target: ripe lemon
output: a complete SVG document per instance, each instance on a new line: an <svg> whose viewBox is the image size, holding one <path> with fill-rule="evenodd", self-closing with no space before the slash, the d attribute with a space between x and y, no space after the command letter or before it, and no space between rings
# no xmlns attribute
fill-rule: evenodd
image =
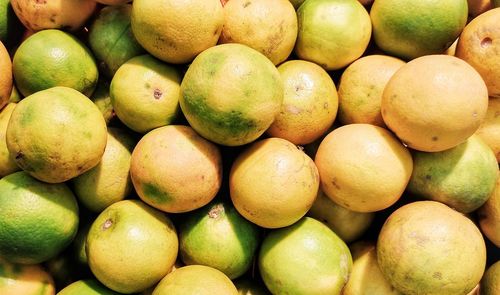
<svg viewBox="0 0 500 295"><path fill-rule="evenodd" d="M109 206L95 219L88 233L86 249L89 267L99 281L112 290L122 293L129 293L140 292L152 286L162 279L170 270L174 264L178 250L178 241L176 231L169 218L160 211L150 207L139 200L123 200Z"/></svg>
<svg viewBox="0 0 500 295"><path fill-rule="evenodd" d="M463 29L458 42L456 52L456 56L464 60L475 68L479 73L485 82L488 89L489 97L500 97L500 56L498 53L500 49L500 32L498 29L498 20L500 17L500 8L496 8L485 12L474 19Z"/></svg>
<svg viewBox="0 0 500 295"><path fill-rule="evenodd" d="M430 55L414 59L403 66L391 77L384 90L381 107L382 116L386 124L405 144L414 149L427 152L436 152L451 148L463 142L477 130L485 117L488 104L488 95L486 86L480 75L472 67L462 60L452 56L444 55Z"/></svg>
<svg viewBox="0 0 500 295"><path fill-rule="evenodd" d="M88 171L72 179L73 189L80 202L88 209L94 212L100 212L113 203L122 200L131 194L133 188L129 173L130 169L130 164L132 151L135 145L135 139L126 131L115 128L108 128L107 144L103 155L100 162L94 167Z"/></svg>
<svg viewBox="0 0 500 295"><path fill-rule="evenodd" d="M5 295L55 295L55 287L53 279L49 273L39 264L27 265L17 264L13 264L3 260L0 260L0 294Z"/></svg>
<svg viewBox="0 0 500 295"><path fill-rule="evenodd" d="M237 295L238 291L230 279L219 270L207 266L199 265L191 265L182 267L164 277L154 290L152 295L225 295Z"/></svg>
<svg viewBox="0 0 500 295"><path fill-rule="evenodd" d="M405 294L411 295L422 294L450 295L467 294L478 284L483 274L486 263L486 247L481 233L472 221L460 213L443 204L432 201L418 201L403 206L392 213L385 222L380 232L377 243L377 255L379 266L384 276L396 289Z"/></svg>
<svg viewBox="0 0 500 295"><path fill-rule="evenodd" d="M498 162L500 162L500 98L490 98L488 103L488 107L485 119L478 129L475 134L479 136L493 151L496 157Z"/></svg>
<svg viewBox="0 0 500 295"><path fill-rule="evenodd" d="M33 176L43 181L53 183L64 182L85 172L97 165L101 159L105 149L107 136L106 124L102 115L96 106L86 97L74 89L63 87L55 87L35 93L25 98L17 104L10 118L6 133L7 148L19 166Z"/></svg>
<svg viewBox="0 0 500 295"><path fill-rule="evenodd" d="M293 60L284 63L278 67L284 86L284 96L282 105L280 111L267 131L270 136L283 138L297 145L304 145L312 142L324 134L331 126L336 118L338 106L338 99L336 87L333 81L326 71L319 66L311 62L299 60Z"/></svg>
<svg viewBox="0 0 500 295"><path fill-rule="evenodd" d="M495 156L489 147L478 136L471 136L467 141L453 148L444 151L431 153L414 151L413 156L413 169L412 176L408 185L408 190L414 194L430 200L442 202L462 213L469 213L477 209L484 204L494 190L498 175L498 165Z"/></svg>
<svg viewBox="0 0 500 295"><path fill-rule="evenodd" d="M98 69L92 54L84 44L75 37L68 33L58 30L43 30L32 35L22 42L15 54L13 60L13 73L16 85L22 95L27 96L41 90L57 86L64 86L76 89L85 95L90 97L96 86L98 78Z"/></svg>
<svg viewBox="0 0 500 295"><path fill-rule="evenodd" d="M224 20L223 8L219 0L190 0L186 1L168 0L135 0L133 4L131 18L131 28L137 40L149 53L163 61L176 64L190 62L197 55L206 49L215 45L221 33Z"/></svg>
<svg viewBox="0 0 500 295"><path fill-rule="evenodd" d="M263 280L268 289L274 294L320 295L325 294L340 295L349 277L352 267L352 257L346 244L324 224L312 218L305 217L291 226L271 231L262 242L258 260L259 269Z"/></svg>
<svg viewBox="0 0 500 295"><path fill-rule="evenodd" d="M354 241L360 237L368 228L371 224L376 214L371 212L365 213L352 211L341 206L332 201L329 197L324 194L322 190L319 190L316 199L307 214L307 216L314 218L324 223L344 241L347 243Z"/></svg>
<svg viewBox="0 0 500 295"><path fill-rule="evenodd" d="M245 219L238 213L232 204L220 202L214 202L198 210L186 214L179 226L180 256L183 262L187 265L199 264L212 267L221 271L231 279L235 279L243 274L251 267L255 253L259 243L259 231L258 227Z"/></svg>
<svg viewBox="0 0 500 295"><path fill-rule="evenodd" d="M486 271L481 281L480 288L481 295L495 295L500 293L500 263L498 260L497 262L491 265Z"/></svg>
<svg viewBox="0 0 500 295"><path fill-rule="evenodd" d="M32 177L25 172L19 171L0 179L0 257L12 263L34 264L46 261L55 256L68 246L76 235L78 227L78 207L75 196L65 184L50 184L42 182Z"/></svg>
<svg viewBox="0 0 500 295"><path fill-rule="evenodd" d="M4 107L8 102L13 88L12 71L12 64L9 53L1 41L0 42L0 109Z"/></svg>
<svg viewBox="0 0 500 295"><path fill-rule="evenodd" d="M385 127L385 125L380 110L383 91L387 83L394 73L406 63L398 58L382 55L369 55L358 59L348 66L342 74L340 79L338 91L339 101L339 120L343 124L365 123Z"/></svg>
<svg viewBox="0 0 500 295"><path fill-rule="evenodd" d="M478 209L478 213L479 225L484 235L494 244L498 247L500 247L500 177L496 183L495 188L493 192L488 199L481 208Z"/></svg>
<svg viewBox="0 0 500 295"><path fill-rule="evenodd" d="M297 36L297 18L294 7L289 0L276 0L272 1L264 0L231 0L226 3L224 7L224 23L220 39L220 43L241 43L259 51L267 57L276 65L281 63L287 59L294 47Z"/></svg>
<svg viewBox="0 0 500 295"><path fill-rule="evenodd" d="M296 222L304 216L312 205L317 195L319 184L319 178L318 171L312 159L290 142L279 138L269 138L255 142L239 155L232 165L229 178L230 197L235 207L242 216L261 227L270 228L276 228L288 226Z"/></svg>
<svg viewBox="0 0 500 295"><path fill-rule="evenodd" d="M206 50L198 56L189 67L181 83L181 91L180 106L191 127L202 136L218 144L233 146L246 144L255 140L264 133L274 120L280 109L283 99L283 84L278 71L271 61L259 52L244 45L232 43L219 45Z"/></svg>
<svg viewBox="0 0 500 295"><path fill-rule="evenodd" d="M410 178L413 166L410 152L386 129L368 124L349 124L336 129L330 133L322 140L315 156L315 160L321 180L321 187L324 193L336 203L350 210L361 212L374 212L387 208L393 204L400 198L406 187Z"/></svg>
<svg viewBox="0 0 500 295"><path fill-rule="evenodd" d="M465 26L468 12L467 0L444 0L440 1L426 0L417 1L409 0L376 0L370 10L373 27L373 35L375 42L379 48L391 55L410 60L425 55L443 53L453 42L459 35Z"/></svg>
<svg viewBox="0 0 500 295"><path fill-rule="evenodd" d="M181 75L177 69L169 65L164 63L150 55L140 55L129 60L118 69L111 82L110 89L111 102L114 110L118 118L128 127L133 130L140 133L145 133L155 128L170 124L176 118L179 111L179 106Z"/></svg>
<svg viewBox="0 0 500 295"><path fill-rule="evenodd" d="M89 45L92 51L99 63L100 70L111 79L121 65L131 58L140 55L144 53L144 49L139 45L132 32L130 25L130 17L132 8L132 4L125 4L114 6L108 6L101 9L90 26L88 38Z"/></svg>
<svg viewBox="0 0 500 295"><path fill-rule="evenodd" d="M110 82L100 78L97 85L95 90L90 98L98 108L102 114L104 118L107 125L109 125L116 118L116 114L113 108L109 91Z"/></svg>
<svg viewBox="0 0 500 295"><path fill-rule="evenodd" d="M356 0L308 0L303 3L297 11L298 21L298 34L295 46L295 52L300 59L311 61L317 63L326 70L334 70L342 68L346 66L361 56L366 49L370 40L372 28L369 14L363 6Z"/></svg>
<svg viewBox="0 0 500 295"><path fill-rule="evenodd" d="M217 146L198 135L191 127L179 125L170 125L155 129L144 135L134 149L131 160L130 173L133 184L138 195L143 201L158 209L167 212L177 213L190 211L201 207L209 203L215 196L219 190L222 180L222 161L220 152Z"/></svg>
<svg viewBox="0 0 500 295"><path fill-rule="evenodd" d="M0 177L3 177L19 170L21 170L9 152L6 142L6 132L9 120L13 111L16 106L16 103L10 103L4 107L0 112Z"/></svg>
<svg viewBox="0 0 500 295"><path fill-rule="evenodd" d="M46 1L18 0L11 0L12 6L16 14L25 27L31 30L36 31L47 29L60 29L72 31L76 31L82 27L87 19L92 15L96 7L96 2L92 0L54 0Z"/></svg>
<svg viewBox="0 0 500 295"><path fill-rule="evenodd" d="M68 285L57 293L57 295L119 295L120 293L115 292L102 285L98 280L94 279L86 279L82 280L78 280Z"/></svg>

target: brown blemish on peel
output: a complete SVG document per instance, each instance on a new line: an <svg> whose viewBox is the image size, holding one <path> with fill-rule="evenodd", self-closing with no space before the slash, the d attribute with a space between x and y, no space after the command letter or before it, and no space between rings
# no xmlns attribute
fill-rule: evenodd
<svg viewBox="0 0 500 295"><path fill-rule="evenodd" d="M113 221L111 219L107 219L102 226L102 229L105 230L109 228L113 225Z"/></svg>
<svg viewBox="0 0 500 295"><path fill-rule="evenodd" d="M482 48L486 48L489 47L492 43L492 39L488 37L486 37L482 39L480 44Z"/></svg>
<svg viewBox="0 0 500 295"><path fill-rule="evenodd" d="M157 88L155 88L154 91L154 98L158 100L159 99L161 98L163 94L161 90Z"/></svg>
<svg viewBox="0 0 500 295"><path fill-rule="evenodd" d="M219 217L220 215L224 210L224 208L222 204L218 204L214 206L213 206L208 213L209 218L215 219Z"/></svg>

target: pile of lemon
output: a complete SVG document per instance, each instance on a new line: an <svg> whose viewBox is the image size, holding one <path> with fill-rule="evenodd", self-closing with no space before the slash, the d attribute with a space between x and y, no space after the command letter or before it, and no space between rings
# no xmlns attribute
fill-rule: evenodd
<svg viewBox="0 0 500 295"><path fill-rule="evenodd" d="M183 0L0 0L0 294L47 295L95 294L212 295L238 294L355 295L500 295L500 41L500 2L492 0Z"/></svg>

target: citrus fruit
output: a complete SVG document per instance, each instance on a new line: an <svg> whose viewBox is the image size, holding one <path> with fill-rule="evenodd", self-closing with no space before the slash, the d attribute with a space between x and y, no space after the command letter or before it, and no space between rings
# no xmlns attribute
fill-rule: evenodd
<svg viewBox="0 0 500 295"><path fill-rule="evenodd" d="M206 49L215 45L221 33L224 20L223 8L219 0L191 0L187 1L165 0L134 0L131 17L131 28L140 45L151 54L165 62L177 64L190 62L197 55Z"/></svg>
<svg viewBox="0 0 500 295"><path fill-rule="evenodd" d="M266 57L257 51L244 45L232 43L220 45L210 48L199 54L189 67L181 83L181 91L180 106L190 125L202 136L218 144L233 146L246 144L255 140L270 126L279 112L283 99L283 85L278 70Z"/></svg>
<svg viewBox="0 0 500 295"><path fill-rule="evenodd" d="M98 61L100 61L99 66L102 72L106 75L111 78L116 72L121 65L131 58L140 55L144 53L144 49L137 42L132 32L130 25L130 17L132 8L132 4L125 4L114 6L108 6L100 10L89 29L88 41L93 53Z"/></svg>
<svg viewBox="0 0 500 295"><path fill-rule="evenodd" d="M468 294L479 282L484 272L486 261L486 247L481 233L472 221L460 213L439 202L431 201L418 201L403 206L392 213L385 222L378 237L377 248L377 255L379 266L386 279L398 290L406 295L421 294L428 294L451 295Z"/></svg>
<svg viewBox="0 0 500 295"><path fill-rule="evenodd" d="M222 161L220 152L217 146L201 137L191 127L179 125L170 125L155 129L144 135L134 149L132 154L130 172L132 181L137 193L142 200L150 205L163 211L175 213L191 211L207 204L213 199L219 190L222 180Z"/></svg>
<svg viewBox="0 0 500 295"><path fill-rule="evenodd" d="M307 214L307 216L314 218L324 223L344 241L347 243L351 242L357 239L367 230L374 218L375 214L371 212L365 213L352 211L337 204L324 194L322 190L319 190L316 199Z"/></svg>
<svg viewBox="0 0 500 295"><path fill-rule="evenodd" d="M353 264L352 271L343 291L342 295L403 295L391 286L384 277L378 265L375 243L368 241L361 241L352 244L350 248L353 259Z"/></svg>
<svg viewBox="0 0 500 295"><path fill-rule="evenodd" d="M27 96L41 90L47 89L56 86L64 86L73 88L81 92L86 96L90 96L94 90L96 86L98 78L98 69L91 52L86 48L84 44L75 37L68 33L58 30L43 30L32 35L22 42L15 54L13 60L13 73L16 85L22 95Z"/></svg>
<svg viewBox="0 0 500 295"><path fill-rule="evenodd" d="M498 162L500 162L500 98L490 98L488 104L486 116L483 122L478 129L475 134L479 136L493 151L496 157Z"/></svg>
<svg viewBox="0 0 500 295"><path fill-rule="evenodd" d="M277 228L291 225L303 217L311 207L317 195L319 184L319 178L318 171L312 159L290 142L279 138L268 138L256 142L251 145L238 156L231 167L229 178L230 197L235 207L241 215L250 221L262 227L269 228Z"/></svg>
<svg viewBox="0 0 500 295"><path fill-rule="evenodd" d="M394 73L406 63L398 58L382 55L369 55L358 59L348 66L342 74L340 79L338 91L339 101L339 119L342 124L365 123L385 127L385 125L380 110L383 91L387 83Z"/></svg>
<svg viewBox="0 0 500 295"><path fill-rule="evenodd" d="M453 148L444 151L431 153L414 151L413 156L413 171L412 176L408 185L408 190L412 193L424 198L444 203L458 211L464 213L469 213L477 209L484 204L494 190L498 175L498 165L495 156L489 147L478 136L471 136L467 141Z"/></svg>
<svg viewBox="0 0 500 295"><path fill-rule="evenodd" d="M463 29L458 42L456 52L456 56L464 60L475 68L479 73L485 82L488 89L489 97L500 97L500 56L498 53L500 50L500 32L498 29L498 20L500 16L500 9L496 8L485 12L474 19Z"/></svg>
<svg viewBox="0 0 500 295"><path fill-rule="evenodd" d="M247 278L242 278L237 280L233 281L238 291L238 295L270 295L270 293L265 287L258 283L253 280L251 280Z"/></svg>
<svg viewBox="0 0 500 295"><path fill-rule="evenodd" d="M246 45L257 50L266 56L276 65L281 63L287 59L294 47L297 36L297 18L294 7L289 0L276 0L272 1L262 0L232 0L227 2L224 8L224 23L219 43L238 43Z"/></svg>
<svg viewBox="0 0 500 295"><path fill-rule="evenodd" d="M0 260L0 293L3 295L55 295L55 288L53 280L49 273L46 272L41 265L36 264L32 265L13 264L3 260Z"/></svg>
<svg viewBox="0 0 500 295"><path fill-rule="evenodd" d="M315 160L321 180L321 187L324 193L337 204L354 211L361 212L373 212L387 208L396 202L401 196L404 191L412 173L412 159L408 150L387 130L381 127L368 124L349 124L336 129L328 134L321 143L316 153Z"/></svg>
<svg viewBox="0 0 500 295"><path fill-rule="evenodd" d="M220 202L214 202L200 209L193 212L187 213L178 227L180 245L179 247L181 260L187 265L191 265L196 264L209 266L221 271L231 279L235 279L243 274L251 267L256 250L259 243L259 231L258 227L242 217L231 204L226 203Z"/></svg>
<svg viewBox="0 0 500 295"><path fill-rule="evenodd" d="M421 1L403 0L377 0L371 8L370 13L373 26L373 34L374 40L378 47L391 55L410 60L425 55L443 53L453 42L459 35L465 26L467 21L468 11L467 0L444 0L440 1L426 0Z"/></svg>
<svg viewBox="0 0 500 295"><path fill-rule="evenodd" d="M481 295L492 295L499 294L500 292L500 261L497 261L497 262L491 265L486 271L483 278L482 279L480 285L480 289Z"/></svg>
<svg viewBox="0 0 500 295"><path fill-rule="evenodd" d="M82 27L87 19L92 15L96 7L96 2L92 0L53 0L49 1L41 0L11 0L12 7L19 19L26 28L36 31L47 29L60 29L64 30L75 31Z"/></svg>
<svg viewBox="0 0 500 295"><path fill-rule="evenodd" d="M283 138L297 145L302 145L310 143L318 138L326 132L331 126L336 118L338 106L338 99L336 87L333 81L326 71L319 66L311 62L299 60L294 60L283 63L278 67L284 86L284 96L282 105L280 111L267 131L270 136Z"/></svg>
<svg viewBox="0 0 500 295"><path fill-rule="evenodd" d="M1 41L0 42L0 109L4 107L8 102L13 87L12 74L12 64L9 53Z"/></svg>
<svg viewBox="0 0 500 295"><path fill-rule="evenodd" d="M367 47L370 40L372 28L369 14L363 6L356 0L307 0L297 9L298 25L298 34L295 46L295 52L300 59L311 61L318 64L327 70L334 70L342 68L346 66L361 56Z"/></svg>
<svg viewBox="0 0 500 295"><path fill-rule="evenodd" d="M7 148L19 166L37 179L51 183L64 182L85 172L98 164L105 150L107 134L106 124L102 115L96 106L86 97L74 89L63 87L55 87L35 93L25 98L17 104L10 118L6 134Z"/></svg>
<svg viewBox="0 0 500 295"><path fill-rule="evenodd" d="M90 98L98 108L101 112L104 118L107 125L109 125L116 116L111 101L110 93L109 92L110 82L103 79L99 79L95 90Z"/></svg>
<svg viewBox="0 0 500 295"><path fill-rule="evenodd" d="M129 173L130 169L130 164L132 151L135 145L135 139L127 131L115 128L108 128L107 143L100 162L94 167L88 171L72 179L73 189L79 201L88 209L94 212L100 212L113 203L122 200L132 193L133 188Z"/></svg>
<svg viewBox="0 0 500 295"><path fill-rule="evenodd" d="M162 62L150 55L140 55L129 60L118 69L111 82L110 89L111 103L118 118L131 129L140 133L145 133L155 128L170 124L177 116L179 109L179 103L181 76L178 70L171 66Z"/></svg>
<svg viewBox="0 0 500 295"><path fill-rule="evenodd" d="M15 86L16 85L13 85L9 100L9 102L16 103L20 101L23 98Z"/></svg>
<svg viewBox="0 0 500 295"><path fill-rule="evenodd" d="M72 283L68 285L63 289L58 292L57 295L119 295L120 293L115 292L102 285L98 280L94 279L85 279L83 280L79 280Z"/></svg>
<svg viewBox="0 0 500 295"><path fill-rule="evenodd" d="M164 277L153 291L152 295L211 295L215 294L220 295L237 295L238 291L230 279L219 270L207 266L199 265L191 265L182 267Z"/></svg>
<svg viewBox="0 0 500 295"><path fill-rule="evenodd" d="M488 199L481 208L478 209L478 218L480 227L484 235L498 247L500 247L500 178L498 178L493 192Z"/></svg>
<svg viewBox="0 0 500 295"><path fill-rule="evenodd" d="M106 208L94 221L88 233L86 249L89 267L99 281L112 290L122 293L132 293L142 291L154 285L166 275L174 265L178 250L178 241L176 231L169 218L160 211L150 207L139 200L124 200L115 203Z"/></svg>
<svg viewBox="0 0 500 295"><path fill-rule="evenodd" d="M76 235L79 221L78 214L78 207L76 199L70 189L64 184L48 184L35 179L25 172L19 171L4 177L0 180L0 257L12 263L35 264L45 261L55 256L68 246Z"/></svg>
<svg viewBox="0 0 500 295"><path fill-rule="evenodd" d="M16 163L13 158L10 154L7 148L6 139L5 140L6 134L7 126L12 113L17 104L13 103L8 103L0 112L0 177L3 177L14 172L20 170L19 166Z"/></svg>
<svg viewBox="0 0 500 295"><path fill-rule="evenodd" d="M430 55L414 59L403 66L391 77L383 92L381 108L382 116L386 124L405 144L414 149L427 152L436 152L451 148L463 142L477 130L485 117L488 104L488 96L485 84L481 77L472 67L462 60L452 56L444 55Z"/></svg>
<svg viewBox="0 0 500 295"><path fill-rule="evenodd" d="M85 249L86 247L86 241L89 230L90 230L91 222L87 222L80 220L79 228L71 246L72 246L73 257L79 264L84 266L88 266L87 254Z"/></svg>
<svg viewBox="0 0 500 295"><path fill-rule="evenodd" d="M274 294L304 294L313 295L325 294L340 295L342 290L348 279L352 268L352 260L350 252L346 244L333 232L327 226L316 220L308 217L304 218L290 226L272 231L266 236L262 243L258 260L258 266L264 282L268 289Z"/></svg>

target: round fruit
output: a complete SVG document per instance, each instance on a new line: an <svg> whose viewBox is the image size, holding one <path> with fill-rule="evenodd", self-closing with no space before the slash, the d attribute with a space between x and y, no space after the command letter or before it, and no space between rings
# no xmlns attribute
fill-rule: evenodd
<svg viewBox="0 0 500 295"><path fill-rule="evenodd" d="M191 0L187 1L167 0L134 0L131 17L131 28L137 40L149 53L166 62L177 64L190 62L195 56L206 49L215 45L221 33L224 20L223 8L219 0Z"/></svg>
<svg viewBox="0 0 500 295"><path fill-rule="evenodd" d="M498 29L498 20L500 16L500 8L496 8L485 12L474 19L466 26L461 34L457 45L456 56L464 60L475 68L483 78L488 88L489 97L500 97L500 56L498 53L500 49L500 32Z"/></svg>
<svg viewBox="0 0 500 295"><path fill-rule="evenodd" d="M271 231L266 237L262 243L258 261L259 269L267 288L274 294L300 294L316 295L325 294L340 295L349 277L352 266L352 260L350 252L346 244L333 232L325 225L314 219L306 217L288 227Z"/></svg>
<svg viewBox="0 0 500 295"><path fill-rule="evenodd" d="M322 190L319 190L317 197L307 214L307 215L324 223L344 241L347 243L351 242L357 239L367 230L376 215L371 212L367 213L357 212L349 210L337 204L324 194Z"/></svg>
<svg viewBox="0 0 500 295"><path fill-rule="evenodd" d="M277 228L291 225L303 217L311 207L317 195L319 184L319 178L318 171L312 159L290 142L279 138L269 138L254 143L237 157L231 168L229 179L230 196L235 207L241 215L250 221L262 227L269 228Z"/></svg>
<svg viewBox="0 0 500 295"><path fill-rule="evenodd" d="M129 133L123 130L109 127L108 132L106 148L100 162L94 167L88 171L72 179L73 187L75 193L80 202L88 209L94 212L100 212L113 203L122 200L130 194L133 188L129 173L132 151L135 145L135 141Z"/></svg>
<svg viewBox="0 0 500 295"><path fill-rule="evenodd" d="M278 70L266 57L257 51L241 44L223 44L209 49L198 55L188 69L181 83L181 91L180 106L186 118L192 127L202 136L219 144L232 146L241 145L254 141L270 126L279 112L283 99L283 85Z"/></svg>
<svg viewBox="0 0 500 295"><path fill-rule="evenodd" d="M318 148L315 158L321 180L321 188L328 197L338 204L350 210L361 212L373 212L387 208L393 204L400 198L408 183L412 172L412 160L410 152L386 129L368 124L349 124L336 129L325 137Z"/></svg>
<svg viewBox="0 0 500 295"><path fill-rule="evenodd" d="M86 21L93 13L96 7L96 2L92 0L52 0L48 1L34 0L10 0L15 13L26 28L36 31L47 29L58 29L75 31L82 27Z"/></svg>
<svg viewBox="0 0 500 295"><path fill-rule="evenodd" d="M336 118L338 106L338 99L336 87L333 81L326 71L319 66L311 62L299 60L293 60L284 63L278 67L284 86L284 98L280 111L267 131L270 136L283 138L295 144L300 145L308 144L323 135L331 126Z"/></svg>
<svg viewBox="0 0 500 295"><path fill-rule="evenodd" d="M156 59L150 55L140 55L129 60L121 66L113 77L110 87L111 102L118 118L131 129L140 133L145 133L153 129L170 124L177 116L179 110L179 106L181 75L177 69Z"/></svg>
<svg viewBox="0 0 500 295"><path fill-rule="evenodd" d="M224 23L219 43L238 43L246 45L257 50L266 56L276 65L281 63L287 59L294 47L297 36L297 18L294 7L289 0L276 0L272 1L264 0L230 0L224 7Z"/></svg>
<svg viewBox="0 0 500 295"><path fill-rule="evenodd" d="M3 177L12 173L20 170L19 166L16 163L13 158L10 154L6 142L6 132L9 120L13 111L16 106L16 103L10 103L4 107L0 112L0 177Z"/></svg>
<svg viewBox="0 0 500 295"><path fill-rule="evenodd" d="M356 0L308 0L303 3L297 11L298 23L298 34L295 46L295 52L300 59L311 61L318 64L327 70L332 70L341 69L360 57L368 46L370 40L372 27L369 15L364 7Z"/></svg>
<svg viewBox="0 0 500 295"><path fill-rule="evenodd" d="M8 124L6 137L7 147L10 153L21 168L36 178L46 182L53 183L64 182L85 172L98 164L101 159L105 149L107 136L106 125L102 115L96 106L85 96L73 89L65 87L55 87L46 90L40 91L23 99L17 105L12 114Z"/></svg>
<svg viewBox="0 0 500 295"><path fill-rule="evenodd" d="M500 247L500 178L498 178L496 184L494 191L486 202L482 207L478 209L478 214L479 224L482 231L484 235L498 247Z"/></svg>
<svg viewBox="0 0 500 295"><path fill-rule="evenodd" d="M500 261L497 261L497 262L490 266L486 271L481 281L480 287L481 295L493 295L500 294Z"/></svg>
<svg viewBox="0 0 500 295"><path fill-rule="evenodd" d="M500 98L490 98L488 103L488 107L485 119L484 120L475 134L479 136L493 151L495 155L498 162L500 162Z"/></svg>
<svg viewBox="0 0 500 295"><path fill-rule="evenodd" d="M99 281L112 290L123 293L132 293L142 291L152 286L162 279L170 270L174 264L178 253L178 240L175 228L168 217L160 211L150 207L138 200L123 200L109 206L96 218L91 227L87 237L87 246L86 250L90 269Z"/></svg>
<svg viewBox="0 0 500 295"><path fill-rule="evenodd" d="M353 267L348 281L343 291L342 295L403 295L399 291L395 290L387 281L384 277L378 265L375 244L371 242L361 241L362 242L357 242L351 246L351 251L353 258Z"/></svg>
<svg viewBox="0 0 500 295"><path fill-rule="evenodd" d="M398 69L406 63L401 60L393 57L383 55L370 55L358 59L348 66L343 73L340 80L338 92L339 100L339 119L342 124L364 123L376 125L382 127L386 127L380 111L383 91L388 81Z"/></svg>
<svg viewBox="0 0 500 295"><path fill-rule="evenodd" d="M259 230L257 226L244 219L236 210L232 205L221 202L215 202L206 206L199 210L187 214L179 225L180 255L183 262L187 265L199 264L212 267L221 271L231 279L234 279L240 276L248 270L252 264L254 255L257 249L259 242Z"/></svg>
<svg viewBox="0 0 500 295"><path fill-rule="evenodd" d="M406 295L423 294L456 295L469 293L479 282L483 274L486 263L486 247L480 231L471 220L445 205L434 201L418 201L401 207L392 213L383 225L378 238L377 247L377 255L380 268L386 279L397 289Z"/></svg>
<svg viewBox="0 0 500 295"><path fill-rule="evenodd" d="M91 222L87 221L85 222L80 222L78 231L72 243L72 253L74 258L79 264L84 266L88 266L88 261L86 252L85 247L86 249L86 241L89 230L90 230Z"/></svg>
<svg viewBox="0 0 500 295"><path fill-rule="evenodd" d="M97 60L101 62L99 65L103 73L111 78L116 72L121 65L131 58L144 53L144 50L135 39L130 26L130 18L132 7L131 3L121 5L104 7L97 15L89 29L89 45Z"/></svg>
<svg viewBox="0 0 500 295"><path fill-rule="evenodd" d="M31 265L27 265L13 264L6 261L0 260L0 294L5 295L55 295L55 286L52 278L39 264Z"/></svg>
<svg viewBox="0 0 500 295"><path fill-rule="evenodd" d="M108 126L116 116L111 102L111 98L109 92L110 82L103 79L99 79L98 83L95 90L90 98L98 108L102 114L105 120Z"/></svg>
<svg viewBox="0 0 500 295"><path fill-rule="evenodd" d="M199 265L191 265L182 267L164 277L154 290L152 295L211 295L215 294L220 295L238 295L238 291L230 279L219 270L207 266Z"/></svg>
<svg viewBox="0 0 500 295"><path fill-rule="evenodd" d="M427 152L436 152L451 148L463 142L477 130L485 117L488 104L488 95L486 87L481 77L472 67L462 60L452 56L444 55L430 55L415 59L400 68L392 77L384 89L381 108L384 122L405 144L414 149Z"/></svg>
<svg viewBox="0 0 500 295"><path fill-rule="evenodd" d="M191 127L178 125L170 125L155 129L144 135L136 146L132 154L130 172L133 184L138 195L143 201L156 208L166 212L177 213L190 211L201 207L209 203L215 196L219 190L222 180L222 161L220 152L217 146L201 137Z"/></svg>
<svg viewBox="0 0 500 295"><path fill-rule="evenodd" d="M12 90L13 86L12 73L12 65L9 53L2 42L0 40L0 109L4 107L8 103Z"/></svg>
<svg viewBox="0 0 500 295"><path fill-rule="evenodd" d="M444 0L440 1L428 0L417 1L409 0L379 0L374 2L371 8L370 13L373 25L373 34L375 42L380 49L392 55L406 59L411 59L426 55L442 53L448 48L459 35L466 25L468 12L467 0Z"/></svg>
<svg viewBox="0 0 500 295"><path fill-rule="evenodd" d="M56 86L64 86L76 89L85 95L90 97L96 86L98 78L98 69L91 52L85 46L82 42L70 34L59 30L44 30L34 34L21 43L14 56L13 61L13 73L17 88L25 97L38 91L50 88Z"/></svg>
<svg viewBox="0 0 500 295"><path fill-rule="evenodd" d="M69 245L77 233L79 219L77 201L70 189L64 184L50 184L39 181L24 172L20 171L4 177L0 180L0 257L12 263L34 264L42 262L54 257Z"/></svg>
<svg viewBox="0 0 500 295"><path fill-rule="evenodd" d="M464 213L469 213L477 209L484 204L494 190L498 175L498 165L495 156L489 147L478 136L471 136L467 141L453 148L440 152L428 153L415 151L413 154L413 171L412 176L408 185L408 190L412 193L424 198L444 203L458 211Z"/></svg>
<svg viewBox="0 0 500 295"><path fill-rule="evenodd" d="M56 294L58 295L119 295L119 293L113 291L107 288L103 285L96 279L86 279L84 280L79 280L72 283L68 285L63 289Z"/></svg>

